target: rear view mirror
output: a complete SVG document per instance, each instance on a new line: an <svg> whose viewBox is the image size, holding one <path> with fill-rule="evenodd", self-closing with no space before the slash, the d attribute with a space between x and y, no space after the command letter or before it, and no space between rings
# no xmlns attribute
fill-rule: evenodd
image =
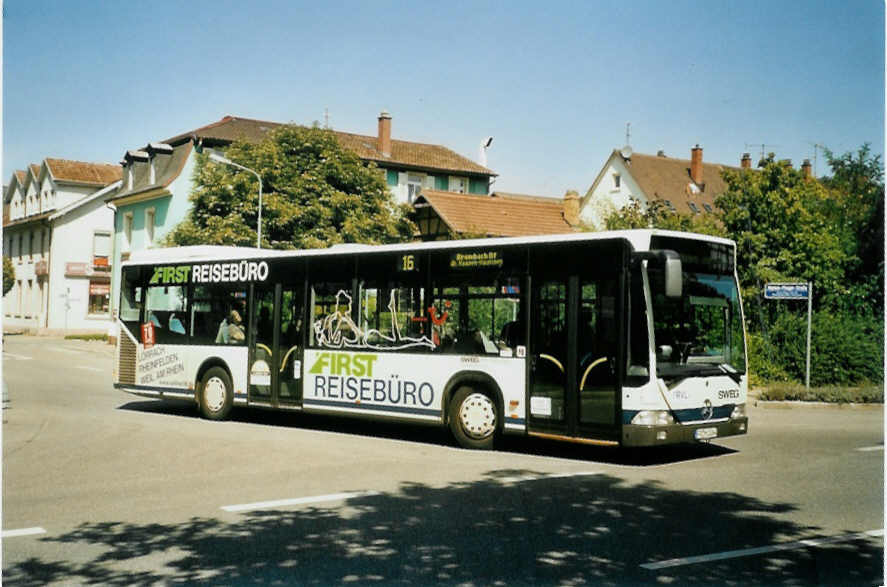
<svg viewBox="0 0 887 587"><path fill-rule="evenodd" d="M682 298L682 280L683 280L681 259L677 252L670 250L655 250L650 252L636 253L633 256L636 261L647 260L649 263L657 265L662 267L664 278L664 292L667 298Z"/></svg>
<svg viewBox="0 0 887 587"><path fill-rule="evenodd" d="M664 261L665 285L665 295L669 298L678 298L682 297L682 265L680 257L676 252L669 250L659 251L660 256Z"/></svg>

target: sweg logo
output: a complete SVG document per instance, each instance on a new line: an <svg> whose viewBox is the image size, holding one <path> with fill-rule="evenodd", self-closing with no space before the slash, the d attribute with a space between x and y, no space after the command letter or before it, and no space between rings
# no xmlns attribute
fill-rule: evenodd
<svg viewBox="0 0 887 587"><path fill-rule="evenodd" d="M313 376L313 396L317 398L348 400L358 403L369 402L376 404L391 404L403 406L418 406L429 407L434 403L435 391L431 383L402 380L395 373L384 378L374 377L374 367L379 355L372 354L353 354L324 352L319 354L309 372Z"/></svg>
<svg viewBox="0 0 887 587"><path fill-rule="evenodd" d="M268 278L269 268L267 262L245 261L226 263L203 264L188 266L164 266L156 267L149 284L154 285L160 284L164 285L189 283L189 276L194 283L264 281Z"/></svg>

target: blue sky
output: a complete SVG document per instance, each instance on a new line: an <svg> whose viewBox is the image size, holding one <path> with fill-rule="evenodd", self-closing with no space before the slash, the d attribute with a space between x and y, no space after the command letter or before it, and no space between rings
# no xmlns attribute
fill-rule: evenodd
<svg viewBox="0 0 887 587"><path fill-rule="evenodd" d="M392 138L441 144L475 160L483 137L494 136L487 163L499 176L493 189L560 197L569 188L585 193L611 151L625 144L626 123L631 122L631 146L637 152L688 158L694 143L703 146L705 161L737 165L743 152L773 151L798 166L820 143L840 155L870 141L876 154L884 151L884 2L877 0L826 1L512 2L394 2L154 1L147 3L4 1L3 38L3 183L14 170L48 157L117 163L125 152L215 121L226 114L302 124L323 120L325 107L336 130L374 135L380 110L392 113ZM828 171L820 150L817 168L821 176Z"/></svg>

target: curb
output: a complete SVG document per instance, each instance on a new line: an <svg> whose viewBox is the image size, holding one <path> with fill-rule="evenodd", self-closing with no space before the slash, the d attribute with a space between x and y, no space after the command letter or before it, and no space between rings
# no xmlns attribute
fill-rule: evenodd
<svg viewBox="0 0 887 587"><path fill-rule="evenodd" d="M778 401L760 400L756 398L753 401L754 407L766 409L785 409L804 408L827 409L876 410L874 409L883 410L885 404L881 403L841 403L819 402L813 402L793 400L785 401Z"/></svg>

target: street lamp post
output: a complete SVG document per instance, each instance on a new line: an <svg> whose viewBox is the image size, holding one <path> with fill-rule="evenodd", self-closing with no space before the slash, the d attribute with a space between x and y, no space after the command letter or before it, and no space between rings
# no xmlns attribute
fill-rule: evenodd
<svg viewBox="0 0 887 587"><path fill-rule="evenodd" d="M232 166L239 169L249 172L256 176L259 185L258 200L257 235L257 248L261 250L262 218L262 181L261 177L256 171L236 163L214 152L210 152L208 155L209 159L216 162Z"/></svg>

